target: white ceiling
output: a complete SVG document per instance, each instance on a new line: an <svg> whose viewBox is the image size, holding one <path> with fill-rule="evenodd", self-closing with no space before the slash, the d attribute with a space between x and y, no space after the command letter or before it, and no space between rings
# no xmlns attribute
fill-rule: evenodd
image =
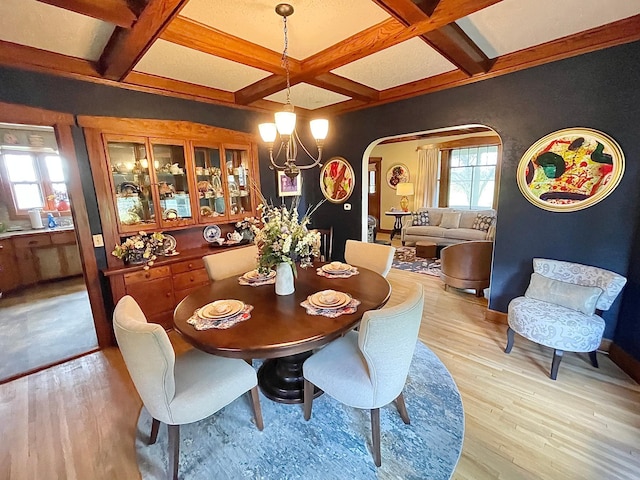
<svg viewBox="0 0 640 480"><path fill-rule="evenodd" d="M640 0L504 0L456 22L490 59L616 21L640 14ZM0 0L0 40L27 46L84 60L97 61L115 28L113 24L49 5L36 0ZM392 17L372 0L289 0L296 10L288 20L290 58L302 61ZM146 52L134 67L135 71L234 93L272 75L271 71L266 71L158 39ZM382 91L458 69L418 36L334 69L332 73L367 87ZM189 0L179 15L247 41L268 48L281 55L283 46L282 19L273 11L277 0ZM291 94L294 105L312 110L345 101L351 97L302 82L292 87ZM271 101L284 102L287 94L282 91L264 97Z"/></svg>

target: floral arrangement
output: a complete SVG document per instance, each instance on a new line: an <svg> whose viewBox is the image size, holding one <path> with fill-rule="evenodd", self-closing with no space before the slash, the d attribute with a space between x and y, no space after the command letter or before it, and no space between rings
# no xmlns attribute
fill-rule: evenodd
<svg viewBox="0 0 640 480"><path fill-rule="evenodd" d="M242 220L236 222L235 226L235 230L241 234L244 239L252 241L255 236L254 227L257 228L260 223L260 221L254 217L246 217Z"/></svg>
<svg viewBox="0 0 640 480"><path fill-rule="evenodd" d="M307 227L310 221L310 216L319 206L308 210L300 220L298 210L299 197L296 198L288 209L285 204L279 207L271 205L259 204L258 209L261 213L262 227L252 223L251 228L255 235L255 240L260 249L259 260L259 271L264 273L273 267L281 263L288 263L296 276L295 261L300 258L301 267L305 268L311 264L311 257L320 256L320 233L309 231Z"/></svg>
<svg viewBox="0 0 640 480"><path fill-rule="evenodd" d="M112 251L112 255L128 263L139 264L145 264L145 270L154 263L158 254L164 253L164 246L165 236L160 232L156 232L149 234L141 230L139 233L126 239Z"/></svg>

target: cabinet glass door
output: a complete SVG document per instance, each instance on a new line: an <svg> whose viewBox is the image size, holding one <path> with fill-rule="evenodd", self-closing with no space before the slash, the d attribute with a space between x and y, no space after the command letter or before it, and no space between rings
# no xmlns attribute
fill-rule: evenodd
<svg viewBox="0 0 640 480"><path fill-rule="evenodd" d="M242 216L252 213L254 209L251 192L251 187L253 180L251 176L249 147L224 146L225 160L225 172L228 190L229 209L230 216Z"/></svg>
<svg viewBox="0 0 640 480"><path fill-rule="evenodd" d="M161 143L152 140L152 155L155 172L160 211L161 224L163 228L169 228L192 224L194 216L192 211L188 175L188 169L184 144L178 144Z"/></svg>
<svg viewBox="0 0 640 480"><path fill-rule="evenodd" d="M208 146L194 146L194 164L198 194L199 216L201 222L212 222L227 216L227 203L225 199L222 177L220 148Z"/></svg>
<svg viewBox="0 0 640 480"><path fill-rule="evenodd" d="M106 143L109 166L112 177L113 195L118 222L120 232L131 232L146 229L154 228L158 226L151 188L152 180L150 175L146 144L144 139L119 137L118 139L107 139Z"/></svg>

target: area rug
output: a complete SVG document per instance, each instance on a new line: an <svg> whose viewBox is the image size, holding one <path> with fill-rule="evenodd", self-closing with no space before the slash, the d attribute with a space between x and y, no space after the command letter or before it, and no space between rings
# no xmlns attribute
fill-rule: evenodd
<svg viewBox="0 0 640 480"><path fill-rule="evenodd" d="M415 251L416 251L415 247L397 247L392 265L393 268L439 277L441 270L440 260L436 258L426 258L416 257Z"/></svg>
<svg viewBox="0 0 640 480"><path fill-rule="evenodd" d="M461 453L464 431L464 415L460 394L449 372L433 352L418 341L404 393L411 424L405 426L393 403L380 410L382 467L376 468L371 453L370 412L344 406L324 393L314 400L311 420L303 421L302 405L286 405L273 402L260 395L265 429L261 433L255 426L248 396L244 395L208 419L181 427L180 462L179 469L180 479L205 479L228 480L244 479L279 480L376 479L429 480L450 479ZM167 465L167 426L161 426L156 444L147 446L152 418L143 406L138 422L136 444L138 463L143 480L165 479Z"/></svg>

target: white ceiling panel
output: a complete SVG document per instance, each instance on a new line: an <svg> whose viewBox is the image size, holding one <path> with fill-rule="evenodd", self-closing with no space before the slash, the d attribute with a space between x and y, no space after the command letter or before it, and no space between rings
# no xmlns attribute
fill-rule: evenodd
<svg viewBox="0 0 640 480"><path fill-rule="evenodd" d="M40 49L93 61L98 60L115 27L111 24L33 0L0 0L0 40L26 45Z"/></svg>
<svg viewBox="0 0 640 480"><path fill-rule="evenodd" d="M291 102L293 105L311 110L323 107L344 101L349 100L349 97L307 84L302 83L291 86ZM286 103L286 89L266 97L265 99L284 104Z"/></svg>
<svg viewBox="0 0 640 480"><path fill-rule="evenodd" d="M236 91L270 75L268 72L217 57L162 40L157 40L136 65L135 70L142 72L232 92Z"/></svg>
<svg viewBox="0 0 640 480"><path fill-rule="evenodd" d="M629 17L640 13L640 0L606 0L606 2L577 0L505 0L473 14L456 22L465 32L484 52L490 59L563 37Z"/></svg>
<svg viewBox="0 0 640 480"><path fill-rule="evenodd" d="M296 59L304 59L365 29L389 18L388 14L370 0L289 0L295 11L287 20L289 44L289 57ZM283 50L284 39L282 18L275 13L275 6L281 2L273 0L190 0L181 12L181 15L235 36L278 52Z"/></svg>
<svg viewBox="0 0 640 480"><path fill-rule="evenodd" d="M333 73L376 89L382 90L443 73L457 68L418 37L409 40L333 70Z"/></svg>

